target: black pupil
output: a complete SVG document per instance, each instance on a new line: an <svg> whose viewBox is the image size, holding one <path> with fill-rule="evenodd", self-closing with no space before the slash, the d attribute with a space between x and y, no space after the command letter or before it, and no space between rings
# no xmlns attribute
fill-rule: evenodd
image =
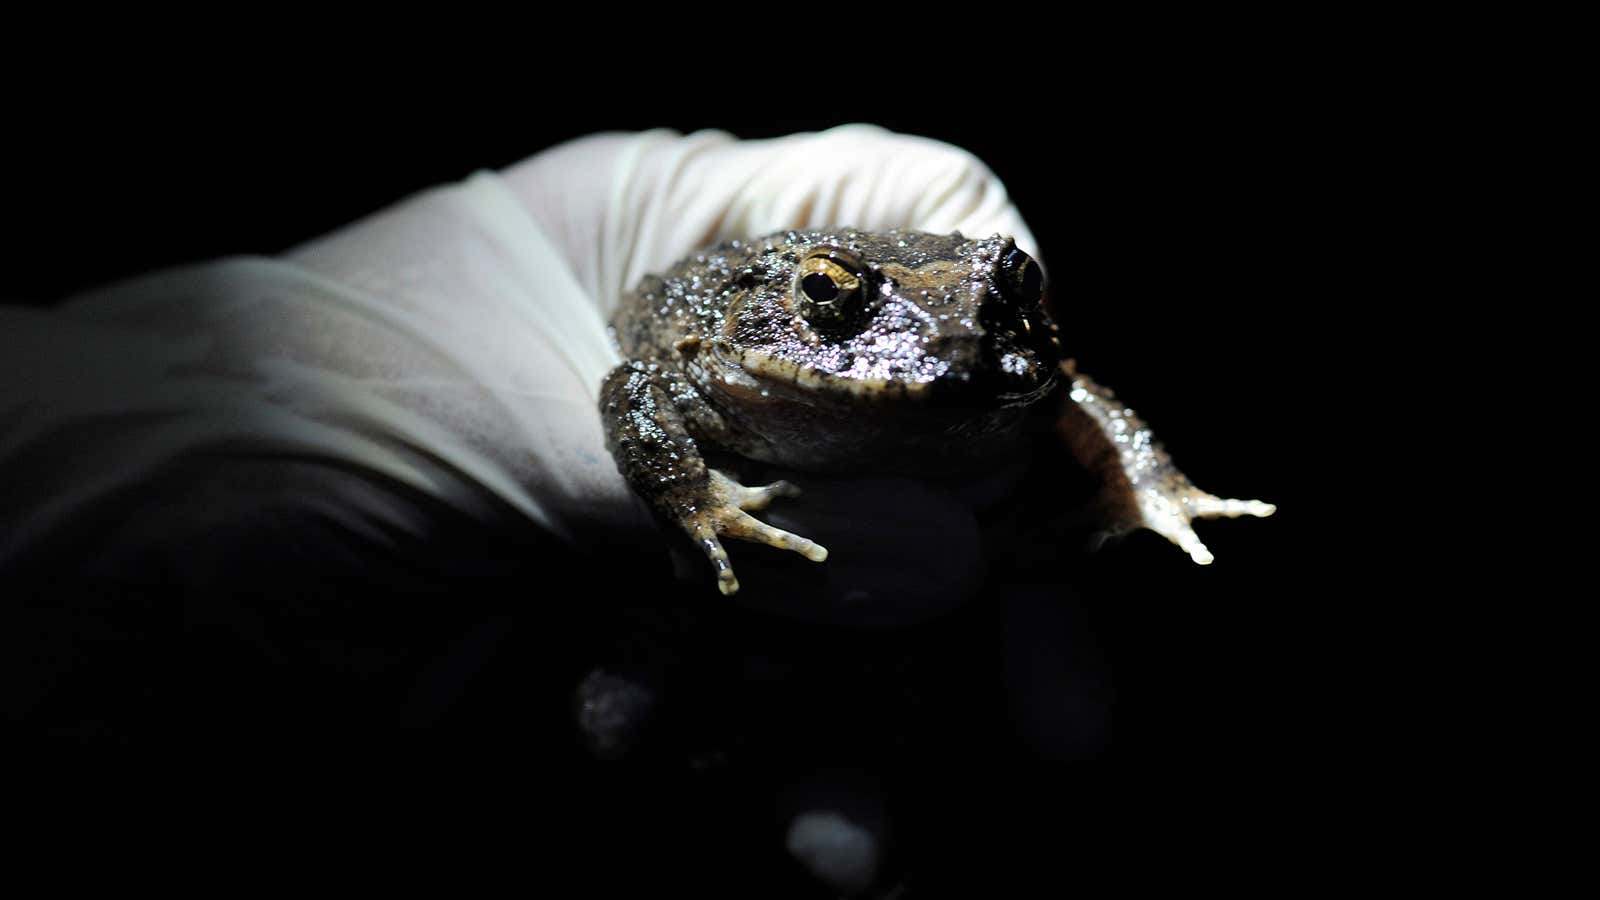
<svg viewBox="0 0 1600 900"><path fill-rule="evenodd" d="M839 291L833 280L825 274L819 273L812 273L803 278L801 284L802 289L811 300L818 303L828 303L837 298Z"/></svg>

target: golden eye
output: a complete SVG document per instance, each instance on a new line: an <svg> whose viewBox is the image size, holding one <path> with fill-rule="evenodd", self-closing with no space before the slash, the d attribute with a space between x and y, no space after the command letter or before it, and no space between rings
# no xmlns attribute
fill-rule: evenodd
<svg viewBox="0 0 1600 900"><path fill-rule="evenodd" d="M854 254L839 248L825 248L814 252L801 261L795 273L793 292L798 308L807 321L820 326L835 326L848 322L863 307L867 291L866 268Z"/></svg>

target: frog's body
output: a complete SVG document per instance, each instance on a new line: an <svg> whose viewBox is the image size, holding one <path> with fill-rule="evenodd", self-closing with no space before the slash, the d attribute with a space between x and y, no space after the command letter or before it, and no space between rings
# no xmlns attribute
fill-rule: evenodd
<svg viewBox="0 0 1600 900"><path fill-rule="evenodd" d="M1113 531L1143 526L1162 532L1202 563L1211 559L1188 525L1190 517L1271 513L1266 503L1219 500L1192 487L1128 410L1061 360L1055 326L1041 305L1042 275L1037 264L1008 239L831 230L792 232L714 247L644 281L623 302L612 322L625 364L612 371L601 390L601 406L609 447L628 483L657 510L692 535L713 561L724 594L739 588L718 537L757 540L823 561L828 551L810 541L764 524L745 513L797 490L786 482L750 489L706 465L700 450L708 447L801 470L949 474L982 465L1012 451L1024 416L1041 403L1061 403L1060 430L1074 457L1103 476Z"/></svg>

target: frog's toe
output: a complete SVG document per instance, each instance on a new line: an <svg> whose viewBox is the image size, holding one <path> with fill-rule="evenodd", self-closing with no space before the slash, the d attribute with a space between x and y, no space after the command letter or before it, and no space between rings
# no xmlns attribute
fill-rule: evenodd
<svg viewBox="0 0 1600 900"><path fill-rule="evenodd" d="M740 586L728 556L718 537L721 531L711 516L694 516L688 523L686 529L705 553L715 569L719 591L724 595L731 595L737 592Z"/></svg>
<svg viewBox="0 0 1600 900"><path fill-rule="evenodd" d="M1209 565L1216 559L1188 523L1184 521L1175 523L1155 522L1148 524L1150 528L1163 536L1189 555L1192 561L1200 565Z"/></svg>
<svg viewBox="0 0 1600 900"><path fill-rule="evenodd" d="M1153 487L1146 488L1139 496L1139 507L1143 526L1160 534L1188 554L1195 563L1208 566L1215 558L1193 530L1191 523L1194 519L1248 516L1264 517L1272 515L1277 510L1274 505L1255 500L1223 499L1186 485L1180 490L1164 490Z"/></svg>
<svg viewBox="0 0 1600 900"><path fill-rule="evenodd" d="M727 536L794 551L815 562L824 562L829 554L826 548L810 540L767 524L743 512L739 512L724 521L721 533Z"/></svg>
<svg viewBox="0 0 1600 900"><path fill-rule="evenodd" d="M713 469L710 473L716 489L726 500L741 510L760 510L768 506L774 498L799 496L801 492L797 486L785 480L780 480L768 485L756 487L747 487L739 483L730 475L720 470Z"/></svg>
<svg viewBox="0 0 1600 900"><path fill-rule="evenodd" d="M1209 494L1199 493L1190 500L1196 518L1235 518L1241 516L1267 517L1276 512L1276 505L1255 500L1222 499Z"/></svg>

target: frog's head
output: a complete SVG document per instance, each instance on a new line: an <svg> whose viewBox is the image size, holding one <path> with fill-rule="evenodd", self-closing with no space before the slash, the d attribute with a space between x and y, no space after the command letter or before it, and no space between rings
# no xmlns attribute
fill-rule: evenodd
<svg viewBox="0 0 1600 900"><path fill-rule="evenodd" d="M722 384L748 398L746 391L840 409L883 404L926 410L947 408L970 412L1028 405L1054 387L1059 356L1054 326L1041 305L1043 278L1040 266L1010 239L997 235L982 240L911 232L872 233L848 230L783 233L748 245L711 348Z"/></svg>

